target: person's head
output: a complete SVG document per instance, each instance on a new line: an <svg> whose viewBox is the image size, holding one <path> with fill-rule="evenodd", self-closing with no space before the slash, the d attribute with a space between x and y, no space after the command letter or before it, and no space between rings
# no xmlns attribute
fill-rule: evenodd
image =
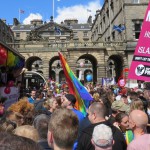
<svg viewBox="0 0 150 150"><path fill-rule="evenodd" d="M138 130L142 130L144 133L146 130L147 125L148 123L148 118L147 114L143 111L139 110L134 110L130 113L129 118L129 127L134 131Z"/></svg>
<svg viewBox="0 0 150 150"><path fill-rule="evenodd" d="M41 115L36 116L33 123L35 130L36 128L39 136L39 139L45 139L46 141L47 137L48 127L48 123L50 118L46 115L45 114L41 114Z"/></svg>
<svg viewBox="0 0 150 150"><path fill-rule="evenodd" d="M33 126L27 125L22 125L24 126L17 127L14 132L15 135L21 136L32 139L33 140L36 142L39 140L38 132L37 131Z"/></svg>
<svg viewBox="0 0 150 150"><path fill-rule="evenodd" d="M65 85L64 88L64 93L67 94L69 93L69 89L68 85Z"/></svg>
<svg viewBox="0 0 150 150"><path fill-rule="evenodd" d="M111 106L112 111L119 112L117 113L122 112L123 112L126 113L124 112L128 113L130 109L131 108L122 101L120 100L118 101L114 101Z"/></svg>
<svg viewBox="0 0 150 150"><path fill-rule="evenodd" d="M58 104L58 107L61 107L61 96L56 96L58 97L55 97Z"/></svg>
<svg viewBox="0 0 150 150"><path fill-rule="evenodd" d="M24 120L23 121L23 116L19 113L18 112L6 111L4 115L2 121L1 119L0 131L4 131L11 132L17 127L23 124Z"/></svg>
<svg viewBox="0 0 150 150"><path fill-rule="evenodd" d="M36 96L36 91L34 90L32 90L30 94L31 96L31 97L35 98Z"/></svg>
<svg viewBox="0 0 150 150"><path fill-rule="evenodd" d="M128 100L127 95L123 95L122 94L121 99L125 104L128 104Z"/></svg>
<svg viewBox="0 0 150 150"><path fill-rule="evenodd" d="M95 150L112 150L113 142L113 136L111 128L103 124L99 124L101 125L94 126L96 127L94 128L91 141L95 148Z"/></svg>
<svg viewBox="0 0 150 150"><path fill-rule="evenodd" d="M119 126L122 131L125 132L129 127L129 118L127 114L121 112L117 114L115 118L115 119Z"/></svg>
<svg viewBox="0 0 150 150"><path fill-rule="evenodd" d="M140 99L136 99L132 101L130 105L130 112L134 110L140 110L144 111L144 107L143 103Z"/></svg>
<svg viewBox="0 0 150 150"><path fill-rule="evenodd" d="M0 150L21 150L19 149L24 150L42 150L38 144L32 140L28 138L23 137L8 133L9 132L0 132Z"/></svg>
<svg viewBox="0 0 150 150"><path fill-rule="evenodd" d="M100 96L98 92L95 92L93 95L94 100L98 102L100 101L99 98L100 100Z"/></svg>
<svg viewBox="0 0 150 150"><path fill-rule="evenodd" d="M87 112L88 113L88 117L91 123L96 123L100 121L98 120L104 120L106 113L106 109L104 105L102 103L98 102L95 102L91 104Z"/></svg>
<svg viewBox="0 0 150 150"><path fill-rule="evenodd" d="M39 92L35 92L37 93L35 94L36 100L40 100L44 97L42 92L41 91L37 91Z"/></svg>
<svg viewBox="0 0 150 150"><path fill-rule="evenodd" d="M78 134L78 130L79 122L77 117L73 111L69 109L61 108L53 112L50 119L48 127L48 142L50 147L54 147L54 150L57 146L60 149L72 149L72 147L76 139Z"/></svg>
<svg viewBox="0 0 150 150"><path fill-rule="evenodd" d="M144 97L148 100L150 100L150 89L145 89L144 92Z"/></svg>
<svg viewBox="0 0 150 150"><path fill-rule="evenodd" d="M136 92L132 91L128 92L127 96L128 94L128 103L130 103L134 100L138 98L139 96Z"/></svg>
<svg viewBox="0 0 150 150"><path fill-rule="evenodd" d="M61 105L62 107L67 108L70 106L74 107L75 103L76 103L76 99L74 95L72 94L67 94L63 96L62 95L61 100L62 104Z"/></svg>
<svg viewBox="0 0 150 150"><path fill-rule="evenodd" d="M49 106L51 112L52 112L57 109L58 105L58 104L55 98L49 98L51 99L47 99L47 103Z"/></svg>

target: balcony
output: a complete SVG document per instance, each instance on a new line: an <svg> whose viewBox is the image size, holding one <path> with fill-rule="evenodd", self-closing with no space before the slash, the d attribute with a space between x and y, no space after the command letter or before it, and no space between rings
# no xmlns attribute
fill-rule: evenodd
<svg viewBox="0 0 150 150"><path fill-rule="evenodd" d="M126 43L120 42L87 42L89 41L81 42L76 41L72 42L69 41L65 42L67 41L61 42L54 42L56 41L50 42L42 42L36 41L32 42L34 41L27 42L21 41L23 42L15 43L6 43L8 44L12 47L18 49L19 52L34 52L32 51L39 52L43 52L41 51L46 52L51 50L54 51L61 50L65 49L64 50L71 48L87 49L90 48L102 48L110 46L122 46Z"/></svg>

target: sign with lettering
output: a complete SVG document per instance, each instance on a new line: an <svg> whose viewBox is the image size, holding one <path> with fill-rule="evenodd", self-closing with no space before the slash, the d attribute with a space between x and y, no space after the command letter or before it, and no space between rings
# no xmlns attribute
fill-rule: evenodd
<svg viewBox="0 0 150 150"><path fill-rule="evenodd" d="M139 40L136 47L134 54L134 55L130 68L128 78L131 79L142 80L146 81L150 81L150 3L149 3L143 23L142 28L140 35Z"/></svg>
<svg viewBox="0 0 150 150"><path fill-rule="evenodd" d="M116 84L115 79L114 77L110 78L102 78L102 85L105 86L112 85Z"/></svg>

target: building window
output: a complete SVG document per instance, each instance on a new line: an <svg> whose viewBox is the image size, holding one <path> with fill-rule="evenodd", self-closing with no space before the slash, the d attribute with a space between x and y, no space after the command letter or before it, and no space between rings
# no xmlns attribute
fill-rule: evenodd
<svg viewBox="0 0 150 150"><path fill-rule="evenodd" d="M137 20L135 21L134 22L134 29L135 35L135 39L139 39L140 31L141 33L142 20Z"/></svg>
<svg viewBox="0 0 150 150"><path fill-rule="evenodd" d="M114 10L114 5L113 1L111 1L110 6L112 10L113 12Z"/></svg>
<svg viewBox="0 0 150 150"><path fill-rule="evenodd" d="M115 40L115 32L112 32L112 40Z"/></svg>
<svg viewBox="0 0 150 150"><path fill-rule="evenodd" d="M73 35L76 36L77 36L77 32L73 32Z"/></svg>
<svg viewBox="0 0 150 150"><path fill-rule="evenodd" d="M84 37L88 36L88 32L85 32L83 33Z"/></svg>
<svg viewBox="0 0 150 150"><path fill-rule="evenodd" d="M19 38L20 38L20 33L16 33L16 37Z"/></svg>
<svg viewBox="0 0 150 150"><path fill-rule="evenodd" d="M140 3L140 0L132 0L133 3Z"/></svg>

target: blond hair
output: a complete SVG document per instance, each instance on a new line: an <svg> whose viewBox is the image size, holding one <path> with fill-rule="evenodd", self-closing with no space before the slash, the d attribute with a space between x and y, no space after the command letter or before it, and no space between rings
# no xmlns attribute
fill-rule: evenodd
<svg viewBox="0 0 150 150"><path fill-rule="evenodd" d="M132 101L130 105L130 112L134 110L140 110L144 111L144 107L143 103L140 99L136 99Z"/></svg>
<svg viewBox="0 0 150 150"><path fill-rule="evenodd" d="M37 130L32 126L28 125L24 125L19 127L18 127L14 130L14 134L20 136L25 137L31 139L36 142L39 140L39 136Z"/></svg>

